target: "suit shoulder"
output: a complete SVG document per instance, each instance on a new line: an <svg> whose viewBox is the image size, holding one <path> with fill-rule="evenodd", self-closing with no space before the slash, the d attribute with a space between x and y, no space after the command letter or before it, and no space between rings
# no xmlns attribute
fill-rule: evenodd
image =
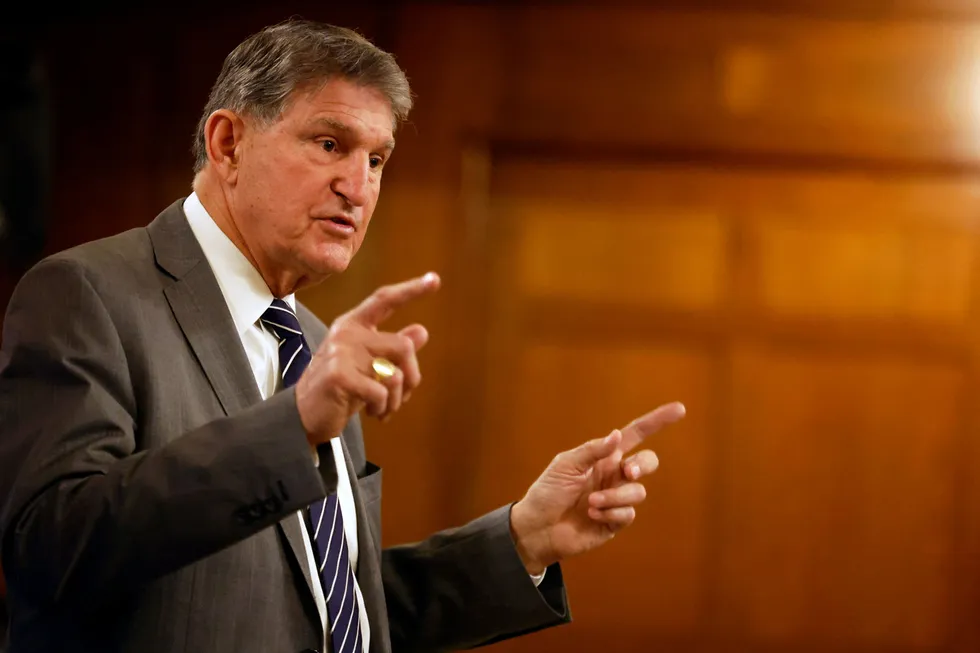
<svg viewBox="0 0 980 653"><path fill-rule="evenodd" d="M145 276L145 272L139 273L140 269L145 269L146 255L149 251L149 242L145 229L133 229L116 235L82 244L47 256L32 266L18 282L17 287L33 287L53 284L57 286L64 279L77 278L82 279L97 290L102 290L102 286L107 282L119 283ZM152 252L148 260L152 263Z"/></svg>
<svg viewBox="0 0 980 653"><path fill-rule="evenodd" d="M95 286L101 286L104 282L124 283L128 280L134 281L142 278L154 267L152 249L146 228L136 228L112 236L88 242L54 254L38 263L38 267L50 266L76 268Z"/></svg>

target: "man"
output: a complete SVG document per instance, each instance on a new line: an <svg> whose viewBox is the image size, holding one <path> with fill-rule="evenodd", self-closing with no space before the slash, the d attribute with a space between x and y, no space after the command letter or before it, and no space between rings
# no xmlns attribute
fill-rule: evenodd
<svg viewBox="0 0 980 653"><path fill-rule="evenodd" d="M437 651L477 646L569 620L559 561L599 546L632 521L645 490L638 480L656 469L656 456L647 450L625 457L645 436L684 414L679 403L661 407L623 429L558 456L522 499L462 527L409 546L380 550L380 470L366 460L358 413L387 419L421 383L417 354L429 337L421 324L391 334L381 324L399 307L438 289L436 274L383 287L327 328L293 298L296 290L344 270L361 245L378 197L381 175L394 147L393 131L411 107L408 81L390 56L346 29L296 21L263 30L242 43L226 60L198 127L194 193L163 211L149 225L45 259L24 277L9 304L0 359L0 459L9 484L2 514L2 562L9 584L12 653L69 650L162 652Z"/></svg>

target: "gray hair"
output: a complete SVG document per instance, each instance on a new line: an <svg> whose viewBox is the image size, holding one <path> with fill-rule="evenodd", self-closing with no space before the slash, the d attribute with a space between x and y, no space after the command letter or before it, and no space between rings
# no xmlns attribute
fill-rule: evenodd
<svg viewBox="0 0 980 653"><path fill-rule="evenodd" d="M380 91L389 101L396 125L407 119L412 106L412 95L408 80L392 55L380 49L358 33L350 29L304 20L291 20L266 28L248 37L226 57L221 71L213 86L206 106L198 123L193 145L196 174L207 164L207 154L204 138L204 127L210 115L223 108L255 118L267 124L279 119L295 91L315 91L329 80L339 78Z"/></svg>

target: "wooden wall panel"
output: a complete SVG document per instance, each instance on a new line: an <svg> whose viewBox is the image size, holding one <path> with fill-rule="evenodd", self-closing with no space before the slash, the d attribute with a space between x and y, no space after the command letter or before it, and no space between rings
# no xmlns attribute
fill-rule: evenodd
<svg viewBox="0 0 980 653"><path fill-rule="evenodd" d="M962 403L966 396L966 372L955 367L893 359L858 360L851 357L820 356L797 350L739 348L734 357L729 481L720 492L724 498L720 585L724 608L719 613L726 628L734 634L782 644L805 641L872 650L904 646L939 651L949 633L949 602L955 567L952 560L956 479L951 472L958 440L963 437Z"/></svg>
<svg viewBox="0 0 980 653"><path fill-rule="evenodd" d="M498 166L493 175L504 190L492 200L516 227L514 250L505 253L522 270L522 290L531 297L631 305L663 312L674 310L723 311L729 307L749 320L748 329L758 328L765 320L785 316L830 321L893 320L901 327L943 325L965 337L971 309L980 209L980 184L970 177L807 170L790 172L768 166L721 169L713 166L593 163L523 159L519 155Z"/></svg>
<svg viewBox="0 0 980 653"><path fill-rule="evenodd" d="M976 59L980 46L980 28L971 23L894 20L826 20L790 15L692 12L654 12L638 9L580 7L557 12L542 8L515 12L507 68L512 78L500 112L500 136L511 140L591 144L605 149L650 150L655 146L685 151L720 151L784 156L795 160L804 155L851 159L870 159L889 165L899 162L978 163L980 159L976 105L980 97Z"/></svg>
<svg viewBox="0 0 980 653"><path fill-rule="evenodd" d="M613 207L610 203L552 202L531 202L516 205L509 213L519 225L520 232L516 255L522 292L528 295L590 301L605 301L641 304L652 303L663 306L691 309L708 308L717 305L726 289L727 239L724 222L715 214L656 207Z"/></svg>
<svg viewBox="0 0 980 653"><path fill-rule="evenodd" d="M970 313L976 241L953 229L941 231L927 225L918 229L883 229L856 221L846 225L804 224L794 221L760 226L755 244L758 249L759 302L774 312L808 316L861 317L889 316L909 320L945 323L964 328Z"/></svg>
<svg viewBox="0 0 980 653"><path fill-rule="evenodd" d="M971 316L980 207L980 187L972 177L852 173L781 173L756 176L747 192L755 196L754 206L745 210L748 218L744 236L746 250L751 253L755 283L750 302L757 308L781 315L849 319L892 319L900 324L941 325L965 334Z"/></svg>

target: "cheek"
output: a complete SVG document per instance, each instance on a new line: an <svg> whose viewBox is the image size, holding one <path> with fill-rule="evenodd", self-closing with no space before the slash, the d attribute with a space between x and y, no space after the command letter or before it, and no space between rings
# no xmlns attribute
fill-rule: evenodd
<svg viewBox="0 0 980 653"><path fill-rule="evenodd" d="M309 177L308 169L289 146L275 143L263 143L254 147L242 168L242 181L251 187L251 193L263 204L271 206L282 206L298 195ZM290 192L282 192L286 188Z"/></svg>
<svg viewBox="0 0 980 653"><path fill-rule="evenodd" d="M372 189L371 195L362 210L363 227L362 231L366 231L370 225L380 197L380 180Z"/></svg>
<svg viewBox="0 0 980 653"><path fill-rule="evenodd" d="M268 166L262 166L251 171L251 177L242 179L246 184L246 194L249 204L249 212L253 215L254 228L277 240L301 238L311 226L302 177L271 160Z"/></svg>

